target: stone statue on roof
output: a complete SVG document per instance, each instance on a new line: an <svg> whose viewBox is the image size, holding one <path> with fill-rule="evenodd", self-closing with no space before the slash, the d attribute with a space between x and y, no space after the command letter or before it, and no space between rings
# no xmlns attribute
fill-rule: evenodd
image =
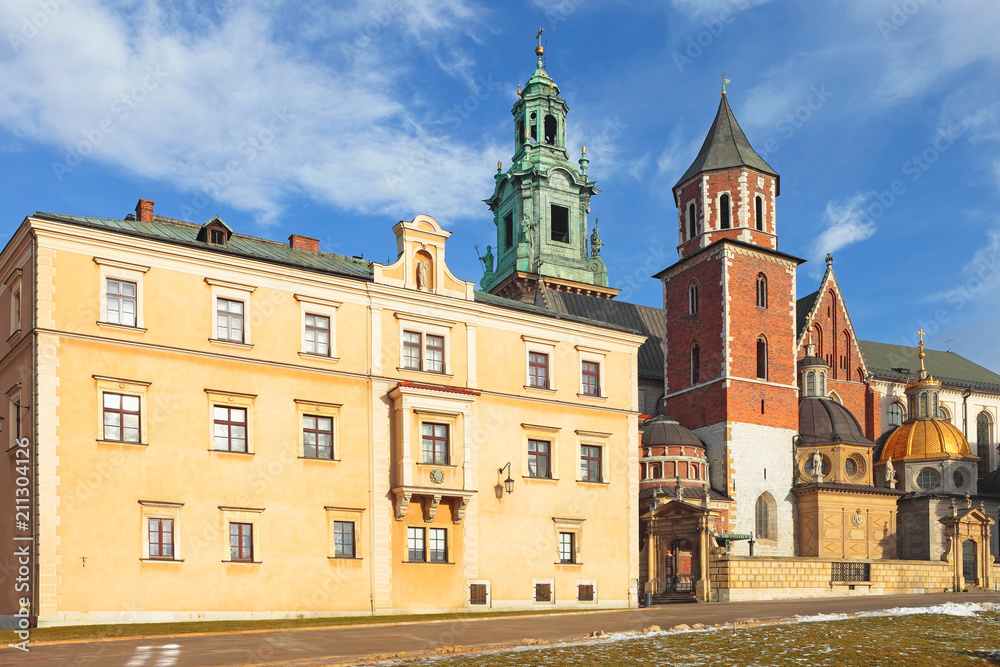
<svg viewBox="0 0 1000 667"><path fill-rule="evenodd" d="M598 231L598 227L595 219L595 226L590 238L591 254L591 258L598 257L600 254L601 248L606 244L599 238Z"/></svg>

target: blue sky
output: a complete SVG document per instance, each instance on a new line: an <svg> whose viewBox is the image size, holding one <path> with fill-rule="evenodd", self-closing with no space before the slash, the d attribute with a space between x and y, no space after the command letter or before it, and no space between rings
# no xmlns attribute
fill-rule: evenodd
<svg viewBox="0 0 1000 667"><path fill-rule="evenodd" d="M5 0L0 7L0 180L0 233L6 237L35 210L123 218L141 197L155 200L157 214L201 223L218 214L239 232L285 241L292 232L318 237L324 250L384 261L395 255L394 222L429 213L450 230L448 265L462 278L478 281L481 274L474 248L496 243L491 218L482 200L491 195L496 162L511 163L515 91L534 71L534 32L544 26L549 71L570 107L567 138L575 160L581 145L588 145L589 173L602 192L592 202L591 220L599 218L611 283L630 301L659 306L659 285L648 277L676 260L676 215L670 188L694 158L717 109L721 73L732 79L728 98L751 143L783 178L777 211L780 250L811 260L799 270L799 296L816 290L827 251L831 253L859 337L908 344L923 326L931 348L952 350L1000 370L1000 346L996 345L1000 268L1000 3L927 0L808 2L744 0L539 0L488 4L474 0L380 0L372 2L302 3L273 0L104 0Z"/></svg>

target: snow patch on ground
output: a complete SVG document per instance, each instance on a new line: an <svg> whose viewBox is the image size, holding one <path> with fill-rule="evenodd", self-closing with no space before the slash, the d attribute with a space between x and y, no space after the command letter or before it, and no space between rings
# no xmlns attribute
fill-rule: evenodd
<svg viewBox="0 0 1000 667"><path fill-rule="evenodd" d="M1000 604L990 603L948 603L924 607L899 607L882 610L863 612L851 615L843 614L821 614L809 616L798 616L793 619L797 622L817 622L841 620L852 618L881 617L890 616L901 616L923 614L938 614L962 617L970 617L982 612L1000 611Z"/></svg>

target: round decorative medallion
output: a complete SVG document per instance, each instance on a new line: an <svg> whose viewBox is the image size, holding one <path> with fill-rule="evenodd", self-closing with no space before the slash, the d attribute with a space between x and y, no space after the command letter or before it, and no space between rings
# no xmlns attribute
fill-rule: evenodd
<svg viewBox="0 0 1000 667"><path fill-rule="evenodd" d="M857 509L855 513L852 515L851 520L853 524L856 528L860 528L864 523L864 517L860 509Z"/></svg>
<svg viewBox="0 0 1000 667"><path fill-rule="evenodd" d="M443 471L439 470L433 470L429 472L430 482L437 484L442 484L444 480L444 476Z"/></svg>

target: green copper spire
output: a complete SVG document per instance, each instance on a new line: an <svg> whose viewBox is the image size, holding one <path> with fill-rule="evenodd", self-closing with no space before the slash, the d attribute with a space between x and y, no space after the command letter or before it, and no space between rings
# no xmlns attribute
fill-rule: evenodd
<svg viewBox="0 0 1000 667"><path fill-rule="evenodd" d="M599 192L587 174L589 160L584 149L578 164L571 161L566 148L566 123L568 108L555 82L544 69L541 27L537 35L537 67L519 94L512 110L514 121L514 152L510 169L496 172L494 194L484 202L493 210L497 233L496 269L485 274L480 284L488 291L528 301L526 293L511 287L512 282L544 279L547 286L574 285L583 291L611 296L618 292L608 288L607 272L598 252L588 256L589 239L587 218L591 196Z"/></svg>

